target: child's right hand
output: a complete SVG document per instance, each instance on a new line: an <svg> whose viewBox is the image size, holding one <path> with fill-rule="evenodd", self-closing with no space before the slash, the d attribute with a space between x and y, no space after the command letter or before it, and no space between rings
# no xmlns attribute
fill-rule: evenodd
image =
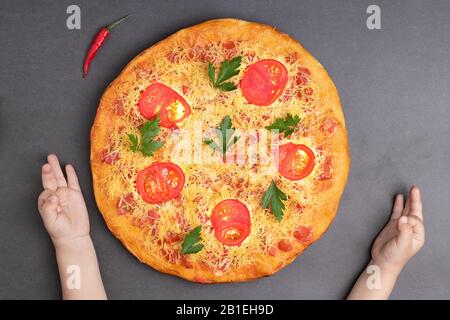
<svg viewBox="0 0 450 320"><path fill-rule="evenodd" d="M75 240L89 236L89 223L87 210L74 168L70 165L66 166L67 181L65 178L60 166L58 159L55 155L48 155L48 163L44 164L42 168L42 181L44 190L40 195L38 201L38 208L45 227L51 238L55 246L65 244Z"/></svg>
<svg viewBox="0 0 450 320"><path fill-rule="evenodd" d="M422 247L425 241L425 233L423 221L422 206L420 191L418 187L412 187L405 205L403 195L399 194L396 196L391 219L377 237L372 248L372 253L373 263L382 267L397 271L401 270L404 266Z"/></svg>

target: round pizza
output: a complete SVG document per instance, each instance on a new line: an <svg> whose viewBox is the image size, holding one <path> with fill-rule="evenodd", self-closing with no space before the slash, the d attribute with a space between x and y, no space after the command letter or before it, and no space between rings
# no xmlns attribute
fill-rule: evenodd
<svg viewBox="0 0 450 320"><path fill-rule="evenodd" d="M140 261L160 271L200 283L245 281L273 274L290 263L325 232L335 217L348 174L350 161L345 124L337 90L323 67L297 41L267 25L232 19L211 20L179 31L146 50L133 59L109 86L102 97L91 133L91 163L96 201L109 229Z"/></svg>

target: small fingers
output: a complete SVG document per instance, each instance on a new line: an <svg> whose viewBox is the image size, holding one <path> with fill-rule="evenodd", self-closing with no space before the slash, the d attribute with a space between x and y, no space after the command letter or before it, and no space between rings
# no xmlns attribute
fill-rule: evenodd
<svg viewBox="0 0 450 320"><path fill-rule="evenodd" d="M398 248L402 250L406 249L411 242L413 234L413 230L412 226L408 224L408 219L406 216L402 216L399 220L398 225L399 232L397 236L396 237L396 241Z"/></svg>
<svg viewBox="0 0 450 320"><path fill-rule="evenodd" d="M56 191L57 187L57 182L52 170L51 166L47 163L42 166L41 174L43 187L45 189L53 190L51 191Z"/></svg>
<svg viewBox="0 0 450 320"><path fill-rule="evenodd" d="M402 213L402 216L408 216L409 214L410 208L410 204L411 200L409 194L408 195L406 202L405 200L405 205L404 209Z"/></svg>
<svg viewBox="0 0 450 320"><path fill-rule="evenodd" d="M68 186L73 189L80 191L80 188L78 180L74 167L71 165L66 165L65 170L66 170L67 180Z"/></svg>
<svg viewBox="0 0 450 320"><path fill-rule="evenodd" d="M402 194L397 194L394 201L393 212L392 210L391 220L400 218L401 215L404 207L404 199Z"/></svg>
<svg viewBox="0 0 450 320"><path fill-rule="evenodd" d="M414 236L416 237L416 236L422 239L424 239L425 233L425 228L423 223L421 219L416 216L408 216L407 221L407 222L412 228Z"/></svg>
<svg viewBox="0 0 450 320"><path fill-rule="evenodd" d="M414 216L418 218L423 221L422 204L420 190L418 187L413 186L410 191L409 196L410 203L409 212L409 216Z"/></svg>
<svg viewBox="0 0 450 320"><path fill-rule="evenodd" d="M48 221L48 220L52 221L56 220L56 219L58 212L58 208L60 208L58 196L53 192L50 190L44 190L39 197L38 202L38 206L42 219Z"/></svg>
<svg viewBox="0 0 450 320"><path fill-rule="evenodd" d="M48 162L52 169L54 175L56 179L58 187L67 187L67 183L59 163L58 159L55 155L51 154L48 157Z"/></svg>
<svg viewBox="0 0 450 320"><path fill-rule="evenodd" d="M44 203L48 198L52 196L56 196L56 194L54 191L46 189L42 192L41 193L38 198L38 208L40 212L42 208Z"/></svg>

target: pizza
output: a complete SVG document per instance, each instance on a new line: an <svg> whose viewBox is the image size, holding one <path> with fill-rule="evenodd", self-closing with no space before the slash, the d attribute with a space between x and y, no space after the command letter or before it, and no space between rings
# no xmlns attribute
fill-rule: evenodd
<svg viewBox="0 0 450 320"><path fill-rule="evenodd" d="M246 281L273 274L290 263L310 245L322 236L335 217L348 174L350 161L345 124L337 90L323 66L303 48L299 42L267 25L233 19L221 19L208 21L179 31L141 53L129 63L103 94L91 132L91 164L96 202L110 231L142 262L160 271L195 282L206 283Z"/></svg>

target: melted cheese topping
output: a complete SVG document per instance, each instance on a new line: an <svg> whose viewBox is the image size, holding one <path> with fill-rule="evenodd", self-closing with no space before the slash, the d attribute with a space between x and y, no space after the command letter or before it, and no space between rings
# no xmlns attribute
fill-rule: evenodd
<svg viewBox="0 0 450 320"><path fill-rule="evenodd" d="M270 252L277 251L270 257L283 263L285 253L277 249L277 243L282 239L286 239L296 246L300 245L293 236L294 229L302 225L311 225L318 213L313 209L317 204L326 201L316 190L320 182L317 178L321 173L330 135L319 128L330 112L322 103L325 92L307 74L303 74L303 80L298 80L301 59L277 55L261 46L258 42L246 41L232 42L225 40L220 42L208 44L207 48L195 45L190 48L175 46L171 52L159 52L149 61L136 67L132 89L119 93L110 107L119 116L111 123L108 152L119 152L120 158L110 165L109 173L101 182L103 190L111 201L116 202L127 193L132 193L136 205L124 218L128 223L140 226L142 231L139 243L150 255L175 263L181 262L171 252L180 251L181 241L170 243L163 241L168 233L179 233L181 237L194 227L202 225L201 237L204 248L199 253L189 255L188 260L198 268L207 268L219 275L229 269L252 265L262 253L268 257ZM243 130L257 130L273 123L276 118L283 117L288 113L301 116L301 122L291 137L280 140L281 144L289 142L306 144L314 151L316 164L312 173L301 181L290 181L280 176L276 167L271 164L263 165L206 163L182 163L170 158L172 150L180 141L179 132L163 128L160 138L165 141L164 146L152 157L145 157L140 153L131 152L127 133L139 134L138 127L146 120L140 115L137 105L140 93L156 80L176 90L191 106L192 114L178 126L190 132L201 122L204 130L215 127L227 115L231 116L233 127ZM270 106L262 107L248 104L239 89L229 92L220 91L212 86L207 74L207 60L212 61L218 69L222 60L231 58L238 55L243 57L239 75L230 80L238 85L248 65L261 59L275 59L284 64L288 71L289 80L282 96ZM138 172L156 161L173 161L181 167L187 178L180 198L159 205L151 205L142 200L135 189L135 179ZM225 199L238 199L247 205L251 214L251 233L240 246L225 246L215 238L210 219L211 211L215 205ZM261 200L272 180L288 195L282 221L278 222L270 210L261 209ZM149 210L155 210L159 216L154 224L145 223ZM204 158L220 156L210 148L204 147ZM258 155L270 157L270 150L259 150ZM258 149L259 141L254 147Z"/></svg>

